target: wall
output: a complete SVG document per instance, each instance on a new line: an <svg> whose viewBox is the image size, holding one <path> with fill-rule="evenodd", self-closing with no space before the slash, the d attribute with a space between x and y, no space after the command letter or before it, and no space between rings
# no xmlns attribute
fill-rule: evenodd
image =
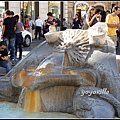
<svg viewBox="0 0 120 120"><path fill-rule="evenodd" d="M77 1L63 1L64 3L63 17L67 19L65 20L69 22L72 18L74 15L74 3ZM48 1L39 1L39 14L40 18L44 21L47 17L48 9ZM117 4L118 2L118 6L120 6L120 2L114 1L106 2L108 1L103 2L99 1L84 1L86 2L90 5L96 5L94 4L99 5L99 4L102 5L102 3L105 7L105 10L111 10L112 5L113 3ZM20 1L10 1L9 4L9 9L14 11L16 15L17 14L20 15Z"/></svg>
<svg viewBox="0 0 120 120"><path fill-rule="evenodd" d="M40 1L39 4L39 14L40 18L44 21L46 18L47 20L48 7L48 1Z"/></svg>
<svg viewBox="0 0 120 120"><path fill-rule="evenodd" d="M9 1L9 9L12 11L14 11L14 14L18 14L20 17L20 1Z"/></svg>
<svg viewBox="0 0 120 120"><path fill-rule="evenodd" d="M69 23L71 19L74 15L74 7L73 9L74 3L71 1L69 1L68 4L68 21Z"/></svg>
<svg viewBox="0 0 120 120"><path fill-rule="evenodd" d="M63 13L64 11L63 15L63 18L67 19L65 20L68 21L68 1L64 1L63 3L64 7Z"/></svg>

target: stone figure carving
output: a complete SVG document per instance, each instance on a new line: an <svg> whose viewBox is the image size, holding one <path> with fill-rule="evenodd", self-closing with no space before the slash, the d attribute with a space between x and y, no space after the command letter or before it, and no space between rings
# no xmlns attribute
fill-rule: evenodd
<svg viewBox="0 0 120 120"><path fill-rule="evenodd" d="M47 112L66 112L75 115L80 118L109 118L120 117L120 96L119 92L120 88L120 80L118 66L116 61L116 57L115 53L114 44L110 38L106 36L105 23L98 22L94 26L87 30L73 29L68 29L64 31L46 33L46 42L39 46L38 53L36 50L32 51L26 58L22 60L22 64L18 64L19 68L18 70L14 69L4 77L0 79L6 79L7 84L10 88L9 89L10 95L6 95L6 97L2 97L5 95L5 87L1 86L0 91L1 95L0 100L5 100L14 102L13 98L17 100L20 106L24 109L31 112L40 112L38 111ZM39 54L41 50L46 51L40 57ZM6 83L1 82L1 85ZM12 91L15 89L16 93ZM35 54L37 56L35 59ZM29 61L32 59L34 61ZM15 93L17 95L15 98Z"/></svg>

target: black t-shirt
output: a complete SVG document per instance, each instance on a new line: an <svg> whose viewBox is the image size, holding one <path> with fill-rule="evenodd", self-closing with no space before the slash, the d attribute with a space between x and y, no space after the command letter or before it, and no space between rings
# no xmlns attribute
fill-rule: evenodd
<svg viewBox="0 0 120 120"><path fill-rule="evenodd" d="M79 29L81 25L80 20L79 18L76 22L76 19L74 19L73 21L74 27L73 25L73 29Z"/></svg>
<svg viewBox="0 0 120 120"><path fill-rule="evenodd" d="M13 37L15 35L15 31L14 28L16 24L16 20L15 17L8 17L4 19L3 25L5 25L5 31L3 37Z"/></svg>
<svg viewBox="0 0 120 120"><path fill-rule="evenodd" d="M95 18L90 26L91 27L98 22L96 18ZM91 16L90 20L91 20L94 15L92 16Z"/></svg>
<svg viewBox="0 0 120 120"><path fill-rule="evenodd" d="M56 21L57 25L58 26L62 25L61 24L59 19Z"/></svg>
<svg viewBox="0 0 120 120"><path fill-rule="evenodd" d="M0 59L0 61L4 61L3 60L1 57L8 56L8 53L6 49L4 51L0 51L1 56Z"/></svg>
<svg viewBox="0 0 120 120"><path fill-rule="evenodd" d="M54 19L51 21L50 22L48 18L47 20L47 23L51 24L52 26L54 21L55 22L57 21ZM49 28L49 25L46 25L46 28Z"/></svg>

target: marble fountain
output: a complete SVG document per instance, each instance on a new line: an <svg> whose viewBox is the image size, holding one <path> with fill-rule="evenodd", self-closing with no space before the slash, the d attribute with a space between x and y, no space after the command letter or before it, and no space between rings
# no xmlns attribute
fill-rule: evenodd
<svg viewBox="0 0 120 120"><path fill-rule="evenodd" d="M47 40L37 46L22 59L9 73L2 77L0 77L0 108L2 112L0 114L0 118L10 117L17 118L120 118L120 78L119 74L120 70L120 65L119 67L120 60L119 56L116 57L115 49L113 41L106 35L106 23L99 22L87 30L75 29L68 29L64 31L55 32L52 26L50 29L50 32L45 34L46 39Z"/></svg>

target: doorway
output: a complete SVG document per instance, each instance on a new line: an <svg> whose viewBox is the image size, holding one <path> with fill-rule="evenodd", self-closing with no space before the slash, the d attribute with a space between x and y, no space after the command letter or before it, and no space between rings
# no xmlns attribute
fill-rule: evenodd
<svg viewBox="0 0 120 120"><path fill-rule="evenodd" d="M81 20L81 9L76 9L76 15L77 13L79 17Z"/></svg>
<svg viewBox="0 0 120 120"><path fill-rule="evenodd" d="M88 10L88 5L87 4L83 2L84 3L80 2L79 4L79 2L75 4L76 6L75 5L76 10L75 13L76 11L75 15L77 13L78 14L80 19L84 17L84 13L85 15L87 8Z"/></svg>
<svg viewBox="0 0 120 120"><path fill-rule="evenodd" d="M99 10L104 11L104 7L99 5L95 7L97 8L95 9L101 9Z"/></svg>
<svg viewBox="0 0 120 120"><path fill-rule="evenodd" d="M60 1L52 1L48 2L48 11L51 12L52 12L54 18L60 18Z"/></svg>
<svg viewBox="0 0 120 120"><path fill-rule="evenodd" d="M30 18L31 17L34 21L35 19L35 13L34 6L34 2L30 1L21 1L21 23L22 21L24 25L26 18Z"/></svg>

